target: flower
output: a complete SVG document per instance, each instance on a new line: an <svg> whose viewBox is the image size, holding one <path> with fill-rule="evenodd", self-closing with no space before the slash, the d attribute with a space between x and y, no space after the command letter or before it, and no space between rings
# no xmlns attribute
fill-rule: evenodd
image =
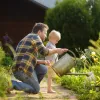
<svg viewBox="0 0 100 100"><path fill-rule="evenodd" d="M93 58L94 62L98 62L98 58L94 58L94 60Z"/></svg>
<svg viewBox="0 0 100 100"><path fill-rule="evenodd" d="M95 52L91 52L91 55L92 57L97 55L96 54Z"/></svg>
<svg viewBox="0 0 100 100"><path fill-rule="evenodd" d="M86 58L83 54L83 57L82 55L80 59L86 60Z"/></svg>

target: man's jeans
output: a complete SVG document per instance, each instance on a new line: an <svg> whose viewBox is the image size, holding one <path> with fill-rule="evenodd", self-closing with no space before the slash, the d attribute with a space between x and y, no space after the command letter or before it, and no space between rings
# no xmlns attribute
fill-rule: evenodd
<svg viewBox="0 0 100 100"><path fill-rule="evenodd" d="M37 94L38 93L40 89L40 85L39 84L43 78L44 76L47 72L47 67L45 65L39 64L36 66L35 67L35 68L32 74L32 76L29 76L26 74L21 70L17 71L13 73L15 77L16 78L22 82L20 82L12 80L13 87L18 90L22 90L26 92L31 93Z"/></svg>

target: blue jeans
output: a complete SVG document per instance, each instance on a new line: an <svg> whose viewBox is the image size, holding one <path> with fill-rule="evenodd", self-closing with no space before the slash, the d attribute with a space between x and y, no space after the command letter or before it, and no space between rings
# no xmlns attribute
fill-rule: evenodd
<svg viewBox="0 0 100 100"><path fill-rule="evenodd" d="M32 76L29 76L26 74L21 70L17 71L13 73L16 79L20 80L21 82L16 81L12 80L12 82L13 88L14 88L18 90L22 90L26 92L31 93L37 94L40 90L40 85L39 84L47 72L47 67L45 65L39 64L37 65L36 65L32 74Z"/></svg>

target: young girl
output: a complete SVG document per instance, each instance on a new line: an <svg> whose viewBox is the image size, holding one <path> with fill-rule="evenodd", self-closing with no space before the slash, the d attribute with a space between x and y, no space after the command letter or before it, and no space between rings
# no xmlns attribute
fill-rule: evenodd
<svg viewBox="0 0 100 100"><path fill-rule="evenodd" d="M57 30L52 30L50 33L48 39L49 37L49 40L46 46L47 48L52 49L56 48L56 45L61 38L61 36L60 32L56 31ZM52 85L52 77L54 76L54 72L52 68L51 67L53 66L49 66L48 69L48 79L47 84L48 88L47 86L47 92L50 93L54 93L55 92L52 88L51 83ZM57 54L53 54L49 56L48 56L44 59L49 60L51 61L51 65L55 63L58 59L58 54L56 53Z"/></svg>

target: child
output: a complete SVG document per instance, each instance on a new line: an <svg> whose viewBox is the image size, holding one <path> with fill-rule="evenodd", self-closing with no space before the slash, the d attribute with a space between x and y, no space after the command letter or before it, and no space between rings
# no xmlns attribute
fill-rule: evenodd
<svg viewBox="0 0 100 100"><path fill-rule="evenodd" d="M49 37L49 40L46 46L47 48L52 49L56 48L56 45L61 38L61 36L60 32L56 31L57 30L52 30L50 33L48 39ZM50 93L55 93L55 91L53 90L51 86L52 82L52 78L54 74L53 70L49 65L48 72L48 79L47 84L48 88L47 86L47 92ZM44 59L49 60L51 61L51 65L55 63L58 59L58 54L56 53L57 54L53 54L49 56L48 56Z"/></svg>

